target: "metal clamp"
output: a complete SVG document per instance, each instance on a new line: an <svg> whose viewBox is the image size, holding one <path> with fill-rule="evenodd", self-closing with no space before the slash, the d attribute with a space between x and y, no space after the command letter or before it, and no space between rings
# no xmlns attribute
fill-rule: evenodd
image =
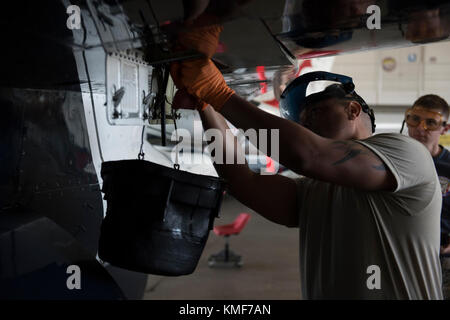
<svg viewBox="0 0 450 320"><path fill-rule="evenodd" d="M122 116L122 113L117 110L120 108L118 108L125 94L125 89L126 88L122 87L118 90L117 91L115 85L114 88L114 93L112 97L113 104L114 106L114 111L113 116L114 118L118 118Z"/></svg>

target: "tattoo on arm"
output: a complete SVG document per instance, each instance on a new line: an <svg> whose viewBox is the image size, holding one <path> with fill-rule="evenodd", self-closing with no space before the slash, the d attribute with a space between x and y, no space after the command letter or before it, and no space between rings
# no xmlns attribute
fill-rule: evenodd
<svg viewBox="0 0 450 320"><path fill-rule="evenodd" d="M350 160L359 156L370 156L374 160L376 160L377 164L372 165L372 168L379 171L386 171L386 168L383 162L371 152L361 145L355 142L351 141L332 141L332 147L339 150L343 151L344 155L341 159L333 163L334 166L342 164Z"/></svg>

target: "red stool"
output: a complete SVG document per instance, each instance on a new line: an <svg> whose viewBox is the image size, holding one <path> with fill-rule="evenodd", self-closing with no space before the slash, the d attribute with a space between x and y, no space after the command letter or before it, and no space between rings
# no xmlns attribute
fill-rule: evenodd
<svg viewBox="0 0 450 320"><path fill-rule="evenodd" d="M229 237L232 235L236 235L240 233L243 229L247 223L250 218L250 214L246 213L240 213L236 219L230 224L219 226L215 226L213 230L216 235L220 236L224 236L225 240L225 247L223 250L216 254L211 255L208 260L208 265L211 267L225 266L242 267L242 261L241 257L233 252L229 248Z"/></svg>

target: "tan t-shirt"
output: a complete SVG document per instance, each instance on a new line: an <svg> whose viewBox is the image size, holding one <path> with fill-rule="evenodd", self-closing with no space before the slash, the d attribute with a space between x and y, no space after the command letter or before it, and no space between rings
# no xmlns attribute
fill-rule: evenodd
<svg viewBox="0 0 450 320"><path fill-rule="evenodd" d="M422 144L411 138L400 134L379 134L358 142L366 146L380 157L396 178L398 188L393 192L382 191L370 192L307 178L296 179L299 195L300 268L303 298L308 299L442 299L441 272L439 259L441 195L439 182L431 156L428 151Z"/></svg>

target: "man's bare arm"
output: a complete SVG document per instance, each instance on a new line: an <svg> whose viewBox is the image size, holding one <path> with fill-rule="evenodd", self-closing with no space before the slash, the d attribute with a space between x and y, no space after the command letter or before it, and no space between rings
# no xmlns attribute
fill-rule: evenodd
<svg viewBox="0 0 450 320"><path fill-rule="evenodd" d="M296 183L292 179L279 175L262 175L252 172L249 168L247 163L243 164L237 164L237 158L242 157L243 150L238 144L236 138L229 129L224 118L211 107L207 107L205 110L200 112L203 124L205 130L212 128L219 129L224 139L222 144L224 147L223 154L230 153L234 155L234 160L232 164L221 164L215 163L214 165L220 176L227 180L230 193L238 200L250 208L254 210L269 220L276 223L288 226L298 226L297 189Z"/></svg>
<svg viewBox="0 0 450 320"><path fill-rule="evenodd" d="M395 189L396 183L394 176L378 156L365 146L353 141L340 141L321 137L308 129L291 121L272 115L259 109L249 102L234 94L221 108L220 113L238 128L245 130L250 128L261 129L279 129L279 162L288 168L300 174L313 178L341 185L374 191L379 190L385 190L390 191Z"/></svg>

